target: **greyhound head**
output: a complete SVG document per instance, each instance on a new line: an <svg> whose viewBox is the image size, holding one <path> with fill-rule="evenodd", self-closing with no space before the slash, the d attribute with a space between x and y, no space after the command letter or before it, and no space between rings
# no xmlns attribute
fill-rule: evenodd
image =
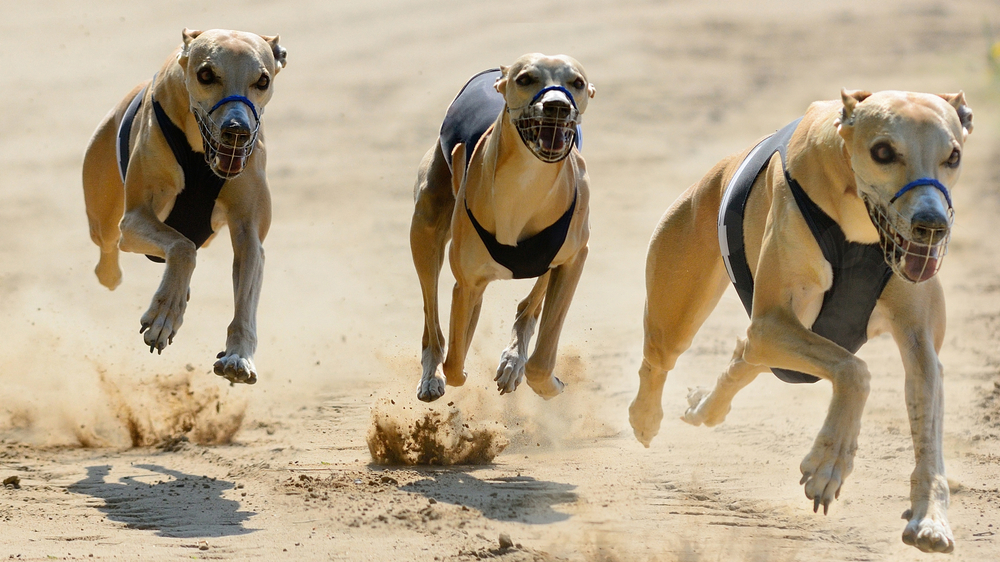
<svg viewBox="0 0 1000 562"><path fill-rule="evenodd" d="M518 132L524 144L538 159L548 163L558 162L566 158L576 142L577 128L588 102L596 93L595 87L589 83L582 65L572 58L564 55L550 56L535 53L522 56L509 67L501 67L502 75L494 86L505 98L507 108L506 117Z"/></svg>
<svg viewBox="0 0 1000 562"><path fill-rule="evenodd" d="M200 128L206 160L215 174L223 178L233 178L242 173L255 146L264 107L271 97L271 80L286 63L286 51L278 43L278 36L268 37L243 32L223 30L193 31L185 29L182 34L184 43L177 61L183 69L191 110Z"/></svg>
<svg viewBox="0 0 1000 562"><path fill-rule="evenodd" d="M836 124L849 156L858 192L865 204L879 237L886 261L901 278L914 283L928 280L936 274L946 253L954 214L950 192L960 174L963 145L972 127L972 112L966 104L963 93L936 95L894 91L874 93L843 90L843 111Z"/></svg>

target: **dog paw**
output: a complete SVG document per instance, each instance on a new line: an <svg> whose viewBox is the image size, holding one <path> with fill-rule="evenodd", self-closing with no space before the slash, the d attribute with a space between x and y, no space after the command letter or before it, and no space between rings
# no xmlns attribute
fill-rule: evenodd
<svg viewBox="0 0 1000 562"><path fill-rule="evenodd" d="M256 384L257 380L257 376L255 366L251 359L242 357L237 354L232 354L226 355L225 351L218 354L218 359L214 364L214 370L215 374L223 377L232 383Z"/></svg>
<svg viewBox="0 0 1000 562"><path fill-rule="evenodd" d="M501 395L513 392L523 380L525 371L525 362L523 358L515 352L508 350L504 350L494 379Z"/></svg>
<svg viewBox="0 0 1000 562"><path fill-rule="evenodd" d="M911 509L903 513L903 518L909 520L901 538L905 544L915 547L926 553L951 553L954 548L954 538L944 513L939 513L934 516L927 514L921 517L913 517Z"/></svg>
<svg viewBox="0 0 1000 562"><path fill-rule="evenodd" d="M113 263L102 255L101 260L95 268L95 273L100 283L109 290L114 290L120 285L122 278L122 272L116 260Z"/></svg>
<svg viewBox="0 0 1000 562"><path fill-rule="evenodd" d="M467 379L467 373L462 368L456 369L447 362L445 362L442 366L444 380L448 385L455 386L463 386ZM441 376L439 373L434 376Z"/></svg>
<svg viewBox="0 0 1000 562"><path fill-rule="evenodd" d="M662 406L659 401L651 402L645 399L640 395L630 404L629 411L629 420L635 436L638 441L648 448L653 438L658 434L663 417L663 413Z"/></svg>
<svg viewBox="0 0 1000 562"><path fill-rule="evenodd" d="M699 388L690 389L687 398L689 406L681 418L685 422L695 426L704 425L708 427L713 427L723 422L730 409L729 407L723 412L714 411L711 399L712 395L711 389Z"/></svg>
<svg viewBox="0 0 1000 562"><path fill-rule="evenodd" d="M810 453L801 461L800 470L803 475L799 483L804 486L805 495L814 502L814 513L822 504L824 515L827 514L830 503L839 496L841 486L853 469L853 460L857 446L856 439L840 439L829 437L821 433L817 438Z"/></svg>
<svg viewBox="0 0 1000 562"><path fill-rule="evenodd" d="M445 379L438 371L432 376L427 378L423 378L420 383L417 390L417 395L418 399L424 402L432 402L438 399L445 394Z"/></svg>
<svg viewBox="0 0 1000 562"><path fill-rule="evenodd" d="M149 346L151 354L155 349L159 354L171 342L182 324L187 301L185 293L170 293L162 294L158 291L154 297L149 308L140 319L141 327L139 331L143 336L145 344Z"/></svg>
<svg viewBox="0 0 1000 562"><path fill-rule="evenodd" d="M562 393L565 387L564 383L551 374L547 377L533 380L530 378L527 379L527 383L532 390L538 395L546 400L552 399Z"/></svg>

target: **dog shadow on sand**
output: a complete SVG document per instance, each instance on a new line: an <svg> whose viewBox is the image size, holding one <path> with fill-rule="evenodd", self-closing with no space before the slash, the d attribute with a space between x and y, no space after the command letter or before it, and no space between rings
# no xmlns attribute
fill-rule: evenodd
<svg viewBox="0 0 1000 562"><path fill-rule="evenodd" d="M223 492L234 487L232 482L187 474L156 465L134 465L134 467L164 476L150 483L143 481L154 475L134 475L122 477L112 482L106 481L112 467L106 465L88 467L86 478L68 487L68 491L103 500L103 505L95 505L110 520L124 523L131 529L155 530L159 536L181 538L236 536L250 533L255 530L244 527L244 522L253 516L254 512L240 510L240 502L222 498Z"/></svg>
<svg viewBox="0 0 1000 562"><path fill-rule="evenodd" d="M516 521L528 524L548 524L568 520L573 515L558 511L557 506L577 503L578 496L574 491L576 485L538 480L528 476L504 477L478 479L459 467L427 471L423 479L400 487L401 490L422 495L435 501L474 508L480 511L484 517L499 521Z"/></svg>

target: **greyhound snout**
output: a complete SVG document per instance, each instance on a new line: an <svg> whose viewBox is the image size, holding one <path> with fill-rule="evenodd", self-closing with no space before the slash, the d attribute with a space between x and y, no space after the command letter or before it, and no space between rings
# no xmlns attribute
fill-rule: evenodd
<svg viewBox="0 0 1000 562"><path fill-rule="evenodd" d="M251 134L255 127L251 122L252 118L244 105L244 104L232 102L224 111L219 120L219 130L223 141L228 141L235 145L240 141L239 137L245 137Z"/></svg>
<svg viewBox="0 0 1000 562"><path fill-rule="evenodd" d="M542 108L542 115L546 118L563 120L569 119L573 107L566 94L560 91L551 90L544 95L539 101Z"/></svg>
<svg viewBox="0 0 1000 562"><path fill-rule="evenodd" d="M256 143L256 139L260 124L260 115L248 99L241 96L230 96L219 101L212 109L207 112L200 108L192 108L199 125L205 150L205 159L214 173L219 176L227 179L237 176L243 171Z"/></svg>
<svg viewBox="0 0 1000 562"><path fill-rule="evenodd" d="M929 186L914 191L911 203L912 212L910 216L910 241L925 245L935 245L947 237L951 225L950 214L946 205L942 202L943 198L939 192Z"/></svg>
<svg viewBox="0 0 1000 562"><path fill-rule="evenodd" d="M252 129L247 119L243 119L233 116L224 120L220 128L220 133L223 144L234 146L238 145L251 135Z"/></svg>
<svg viewBox="0 0 1000 562"><path fill-rule="evenodd" d="M905 186L887 205L866 201L873 223L879 230L880 243L886 260L895 273L909 282L918 283L928 280L937 273L946 254L954 213L947 189L935 180L917 180Z"/></svg>
<svg viewBox="0 0 1000 562"><path fill-rule="evenodd" d="M560 161L568 155L576 142L577 126L579 122L579 114L570 95L562 87L552 86L538 92L532 102L515 110L518 115L512 119L524 144L543 162L552 163Z"/></svg>
<svg viewBox="0 0 1000 562"><path fill-rule="evenodd" d="M949 222L948 217L937 209L921 209L912 216L910 225L913 241L921 244L930 245L936 244L946 237L949 229Z"/></svg>

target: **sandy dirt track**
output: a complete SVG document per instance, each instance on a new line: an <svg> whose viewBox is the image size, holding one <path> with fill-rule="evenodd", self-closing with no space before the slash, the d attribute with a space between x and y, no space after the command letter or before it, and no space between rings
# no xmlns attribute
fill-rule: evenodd
<svg viewBox="0 0 1000 562"><path fill-rule="evenodd" d="M40 0L5 4L0 31L8 50L0 95L0 478L18 477L19 487L0 487L0 559L434 560L783 561L932 559L900 542L913 462L898 353L888 336L868 343L860 353L874 373L854 471L828 516L816 515L798 484L798 466L823 421L830 385L786 385L764 375L739 395L725 424L712 430L681 423L688 387L710 384L724 367L748 320L731 290L666 381L664 426L649 450L633 439L626 417L641 360L644 257L649 237L663 209L716 162L799 116L812 100L836 98L841 88L965 91L976 118L955 200L957 223L941 276L947 294L949 330L945 345L945 459L953 491L950 519L957 543L952 560L1000 560L1000 253L995 242L1000 209L1000 77L988 62L989 45L1000 38L1000 0L726 2L713 0L456 3L400 0L207 3ZM524 386L511 396L497 396L491 377L528 281L491 284L468 363L469 383L449 390L435 410L457 409L472 424L492 424L511 444L489 466L389 469L373 465L365 442L373 404L389 402L401 417L416 415L422 304L408 246L413 181L419 159L434 140L447 105L468 76L533 51L570 54L583 63L598 91L585 116L585 154L591 176L591 253L562 337L558 375L570 385L562 396L545 403ZM183 28L234 28L280 36L289 56L264 117L274 211L259 319L258 385L231 387L210 372L232 314L231 252L226 234L199 253L184 325L163 355L148 355L137 330L163 267L136 255L123 255L124 284L112 293L99 285L92 271L99 252L89 240L80 181L83 149L101 117L137 83L151 76L178 43ZM441 293L448 303L451 280L446 272Z"/></svg>

